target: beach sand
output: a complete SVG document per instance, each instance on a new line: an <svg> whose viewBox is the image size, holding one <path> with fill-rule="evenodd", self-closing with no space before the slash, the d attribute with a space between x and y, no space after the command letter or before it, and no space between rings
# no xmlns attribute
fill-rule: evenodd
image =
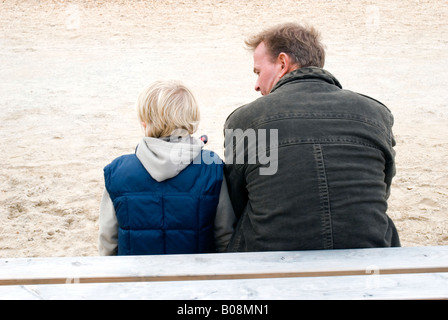
<svg viewBox="0 0 448 320"><path fill-rule="evenodd" d="M147 84L160 79L179 79L191 88L201 107L202 121L197 135L208 134L208 147L223 155L223 125L226 118L234 109L260 96L253 90L256 78L252 71L252 55L244 49L244 38L270 25L291 21L311 24L321 31L327 50L326 69L336 76L344 88L371 96L387 105L395 117L394 133L397 141L397 174L393 183L388 212L399 230L403 246L423 246L448 245L448 67L448 2L432 0L375 0L231 1L206 0L164 1L20 1L2 0L0 4L0 257L97 256L98 217L103 185L102 168L117 156L133 152L142 135L137 121L134 104L139 93Z"/></svg>

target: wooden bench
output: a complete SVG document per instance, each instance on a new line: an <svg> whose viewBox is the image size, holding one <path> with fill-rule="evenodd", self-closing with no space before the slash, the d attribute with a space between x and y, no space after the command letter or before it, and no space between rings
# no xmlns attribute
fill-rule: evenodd
<svg viewBox="0 0 448 320"><path fill-rule="evenodd" d="M75 257L0 259L0 299L136 299L181 300L203 299L210 300L226 300L253 299L257 300L336 299L448 299L448 246L442 247L427 247L280 252L236 253L220 254L112 257Z"/></svg>

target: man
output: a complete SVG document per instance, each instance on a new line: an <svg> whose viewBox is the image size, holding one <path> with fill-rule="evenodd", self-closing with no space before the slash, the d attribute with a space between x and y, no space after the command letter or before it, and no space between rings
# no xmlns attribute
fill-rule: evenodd
<svg viewBox="0 0 448 320"><path fill-rule="evenodd" d="M231 252L382 247L400 246L399 236L393 223L386 213L392 179L395 174L394 149L395 142L392 134L393 116L383 104L371 98L343 89L337 79L324 69L325 53L319 34L315 29L289 23L273 27L249 39L246 44L254 53L254 71L258 78L254 89L264 96L236 110L229 116L225 124L225 147L226 163L225 170L230 196L238 222L227 250Z"/></svg>

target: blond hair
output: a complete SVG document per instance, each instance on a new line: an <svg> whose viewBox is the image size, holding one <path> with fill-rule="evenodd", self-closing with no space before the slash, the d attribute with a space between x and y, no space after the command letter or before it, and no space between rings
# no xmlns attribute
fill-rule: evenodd
<svg viewBox="0 0 448 320"><path fill-rule="evenodd" d="M301 66L299 67L306 67L313 66L323 68L325 61L325 51L324 46L321 42L320 33L314 28L310 26L306 27L296 23L287 23L274 26L262 32L247 39L245 43L250 50L255 50L261 42L264 42L274 61L281 52L286 53L292 58L292 62Z"/></svg>
<svg viewBox="0 0 448 320"><path fill-rule="evenodd" d="M146 137L152 137L157 138L171 136L176 130L180 130L191 135L197 130L200 118L200 111L196 100L190 90L180 82L171 80L169 81L158 81L152 84L143 90L139 96L137 103L137 109L139 120L146 124L145 133Z"/></svg>

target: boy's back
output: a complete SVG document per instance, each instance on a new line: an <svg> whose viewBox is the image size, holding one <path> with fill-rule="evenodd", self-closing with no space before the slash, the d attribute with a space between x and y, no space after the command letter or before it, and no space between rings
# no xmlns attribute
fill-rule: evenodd
<svg viewBox="0 0 448 320"><path fill-rule="evenodd" d="M206 253L215 252L214 237L214 221L223 177L222 170L222 163L210 163L203 159L213 157L213 152L203 150L199 155L199 160L195 160L177 175L172 178L158 182L150 175L136 155L128 155L118 158L105 168L105 177L106 187L115 207L119 226L118 239L118 255L168 254Z"/></svg>

